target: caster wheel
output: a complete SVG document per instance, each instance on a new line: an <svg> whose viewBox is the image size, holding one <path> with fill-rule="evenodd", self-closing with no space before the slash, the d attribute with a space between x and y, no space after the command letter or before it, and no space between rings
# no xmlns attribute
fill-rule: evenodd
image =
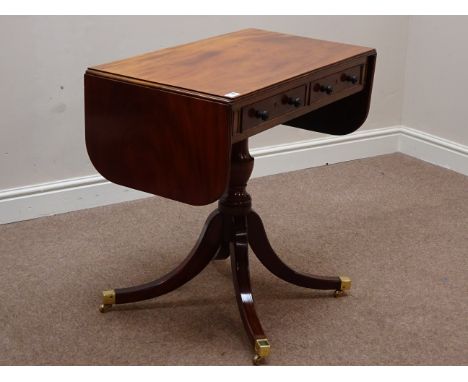
<svg viewBox="0 0 468 382"><path fill-rule="evenodd" d="M99 310L101 313L105 313L111 310L112 306L111 304L101 304L99 308Z"/></svg>
<svg viewBox="0 0 468 382"><path fill-rule="evenodd" d="M252 359L254 365L257 366L261 364L264 358L260 356L257 353L255 356L254 354L253 361Z"/></svg>

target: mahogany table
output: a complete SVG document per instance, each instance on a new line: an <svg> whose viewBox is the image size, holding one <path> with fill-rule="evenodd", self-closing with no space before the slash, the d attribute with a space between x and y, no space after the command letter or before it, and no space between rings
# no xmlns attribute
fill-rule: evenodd
<svg viewBox="0 0 468 382"><path fill-rule="evenodd" d="M375 49L253 29L247 29L90 68L85 73L85 124L87 149L93 165L106 178L115 183L192 205L206 205L219 199L218 208L209 215L199 239L186 259L174 270L154 281L138 286L104 291L101 312L107 311L115 304L129 303L157 297L173 290L188 282L206 267L210 261L230 258L235 292L242 321L255 353L253 362L257 364L269 354L270 346L256 313L250 283L248 257L249 245L262 264L277 277L301 287L335 291L338 295L351 287L351 280L347 277L327 277L300 273L288 267L272 249L260 217L251 207L251 198L245 188L255 163L248 150L248 137L280 124L336 135L348 134L360 127L366 119L369 108L376 57Z"/></svg>

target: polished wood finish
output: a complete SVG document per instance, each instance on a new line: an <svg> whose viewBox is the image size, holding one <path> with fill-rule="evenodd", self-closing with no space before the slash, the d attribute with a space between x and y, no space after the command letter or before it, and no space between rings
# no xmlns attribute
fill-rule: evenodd
<svg viewBox="0 0 468 382"><path fill-rule="evenodd" d="M96 169L109 180L115 183L193 205L204 205L216 201L224 191L228 180L231 143L229 127L231 115L226 105L156 89L103 78L88 74L85 78L85 132L87 149L91 160Z"/></svg>
<svg viewBox="0 0 468 382"><path fill-rule="evenodd" d="M290 84L284 84L263 93L267 96L275 95L282 98L298 85L305 84L307 88L307 100L306 105L275 116L265 121L260 121L254 127L247 129L242 129L241 124L233 126L233 142L240 141L279 124L283 124L308 130L338 135L347 134L359 128L365 120L369 109L375 65L375 52L371 52L369 56L354 58L317 71L307 76L292 80ZM322 83L326 85L335 83L334 91L330 94L315 91L316 85ZM359 82L355 84L341 81L342 76L353 74L360 71ZM239 100L240 106L234 106L234 113L238 112L236 108L243 110L245 101ZM339 113L346 110L346 115ZM322 112L324 109L333 111Z"/></svg>
<svg viewBox="0 0 468 382"><path fill-rule="evenodd" d="M90 68L85 73L85 116L87 149L93 164L104 177L115 183L193 205L205 205L219 199L227 187L231 145L279 124L285 124L304 129L335 134L345 134L355 130L364 122L368 112L375 62L375 50L367 48L253 29L245 30ZM335 86L331 94L316 90L322 83ZM358 79L356 85L340 79L346 75L356 75ZM266 118L259 117L256 112L263 112ZM238 92L233 96L225 95L232 92Z"/></svg>
<svg viewBox="0 0 468 382"><path fill-rule="evenodd" d="M346 94L346 96L359 92L363 89L362 79L363 79L362 73L364 69L365 65L359 65L349 68L343 69L332 74L318 79L311 83L311 89L309 103L322 106L333 102L337 99L343 98L342 94ZM346 78L354 77L357 82L353 83Z"/></svg>
<svg viewBox="0 0 468 382"><path fill-rule="evenodd" d="M245 216L237 216L233 218L233 236L231 244L231 264L235 294L241 318L251 345L255 346L255 340L266 338L266 336L256 312L250 280L248 253L248 237Z"/></svg>
<svg viewBox="0 0 468 382"><path fill-rule="evenodd" d="M376 59L375 54L368 57L366 65L362 70L363 89L355 94L347 95L347 91L341 91L341 97L336 99L332 102L311 112L285 122L285 124L290 126L323 133L335 135L343 135L351 133L358 129L365 121L369 112Z"/></svg>
<svg viewBox="0 0 468 382"><path fill-rule="evenodd" d="M286 116L290 113L296 111L305 106L307 99L307 85L303 85L283 92L243 107L241 113L242 117L241 126L241 133L264 122L258 113L267 112L267 119L272 119Z"/></svg>
<svg viewBox="0 0 468 382"><path fill-rule="evenodd" d="M233 144L232 148L230 174L228 187L219 201L219 209L223 212L228 213L232 215L243 214L251 209L251 198L246 189L247 183L253 170L254 164L254 159L250 154L248 148L248 141L244 139L244 141Z"/></svg>
<svg viewBox="0 0 468 382"><path fill-rule="evenodd" d="M249 339L257 354L256 362L264 356L269 345L255 309L249 273L248 249L249 245L262 264L272 273L284 281L306 288L343 291L343 278L300 273L286 265L272 248L259 215L252 208L252 200L246 189L255 162L248 151L248 137L280 124L332 134L348 134L363 124L369 110L376 56L373 49L252 29L248 29L91 68L85 73L85 105L86 143L89 155L96 169L109 180L116 183L193 205L205 205L219 199L218 208L209 216L198 241L186 259L170 273L154 281L138 286L107 291L102 312L106 311L112 303L121 304L153 298L169 292L191 280L212 260L231 259L234 290L241 317Z"/></svg>
<svg viewBox="0 0 468 382"><path fill-rule="evenodd" d="M341 281L339 277L320 276L310 274L300 273L292 269L283 262L273 249L267 237L266 232L260 217L255 211L251 211L247 217L249 243L253 251L262 264L272 273L279 278L285 281L302 287L315 289L328 290L339 290L341 286Z"/></svg>
<svg viewBox="0 0 468 382"><path fill-rule="evenodd" d="M188 282L202 271L214 257L220 245L223 226L223 220L219 211L215 210L208 217L201 234L197 242L191 252L180 265L170 272L158 279L141 285L125 288L115 289L115 304L121 304L145 300L160 296L178 288Z"/></svg>
<svg viewBox="0 0 468 382"><path fill-rule="evenodd" d="M94 66L93 70L125 77L130 81L135 79L144 81L154 86L161 84L174 87L222 97L231 92L236 92L243 96L294 78L360 55L367 55L371 49L364 47L302 37L256 29L243 30L149 53L102 65Z"/></svg>
<svg viewBox="0 0 468 382"><path fill-rule="evenodd" d="M242 321L250 343L254 348L256 340L265 339L266 336L256 312L250 279L248 253L249 244L261 263L276 276L290 283L307 288L327 290L339 290L341 286L340 277L330 277L299 273L287 266L274 251L270 244L260 217L251 207L252 203L251 197L247 191L246 186L253 169L254 160L249 153L247 140L233 145L229 186L218 204L218 208L210 214L196 245L184 261L175 269L159 279L142 285L126 288L115 289L115 304L122 304L150 299L167 293L185 284L198 274L208 265L211 260L221 260L230 257L235 295Z"/></svg>

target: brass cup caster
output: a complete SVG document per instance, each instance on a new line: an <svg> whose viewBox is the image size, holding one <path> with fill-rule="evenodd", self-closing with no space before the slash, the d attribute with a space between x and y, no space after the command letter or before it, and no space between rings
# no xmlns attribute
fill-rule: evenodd
<svg viewBox="0 0 468 382"><path fill-rule="evenodd" d="M105 290L104 292L103 290L103 295L102 302L103 302L100 306L99 311L102 313L108 312L112 307L114 303L115 305L115 291L113 290Z"/></svg>
<svg viewBox="0 0 468 382"><path fill-rule="evenodd" d="M339 290L336 290L334 293L334 297L339 297L345 294L346 292L347 291L351 289L351 279L348 277L344 276L340 276L341 285Z"/></svg>
<svg viewBox="0 0 468 382"><path fill-rule="evenodd" d="M270 351L270 346L269 341L265 338L263 339L257 339L255 342L255 353L256 353L253 358L253 364L256 365L260 365L265 358L269 355Z"/></svg>

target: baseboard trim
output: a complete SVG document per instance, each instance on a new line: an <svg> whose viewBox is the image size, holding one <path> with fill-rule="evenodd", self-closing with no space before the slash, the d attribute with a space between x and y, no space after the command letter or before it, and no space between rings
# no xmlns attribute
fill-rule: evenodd
<svg viewBox="0 0 468 382"><path fill-rule="evenodd" d="M404 126L394 126L379 129L360 131L346 136L322 138L252 149L251 153L255 158L255 165L253 177L258 177L358 159L397 152L401 152L434 164L468 175L468 147ZM9 223L78 210L143 198L152 195L110 183L100 175L92 175L10 189L0 191L0 224Z"/></svg>
<svg viewBox="0 0 468 382"><path fill-rule="evenodd" d="M253 176L258 177L319 166L392 153L397 151L400 127L390 127L378 129L361 131L346 136L330 137L301 141L250 150L255 159L255 164Z"/></svg>
<svg viewBox="0 0 468 382"><path fill-rule="evenodd" d="M468 176L468 147L418 130L404 126L400 127L400 134L398 146L398 151L411 156L422 160L457 172Z"/></svg>

